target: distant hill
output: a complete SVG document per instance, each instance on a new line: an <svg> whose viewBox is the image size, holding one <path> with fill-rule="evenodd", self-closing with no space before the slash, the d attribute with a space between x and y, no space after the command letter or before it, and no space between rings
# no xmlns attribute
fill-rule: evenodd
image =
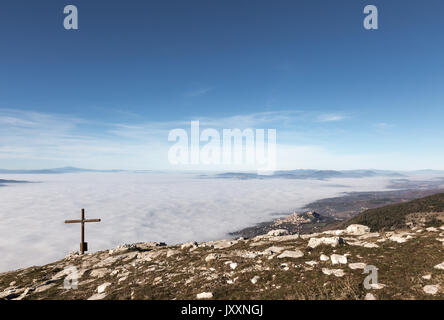
<svg viewBox="0 0 444 320"><path fill-rule="evenodd" d="M1 186L5 184L11 184L15 183L13 184L22 183L29 183L29 181L12 180L10 180L0 179L0 186Z"/></svg>
<svg viewBox="0 0 444 320"><path fill-rule="evenodd" d="M406 224L411 223L421 223L427 226L438 225L443 224L439 220L444 219L444 192L430 196L403 203L386 206L374 209L369 209L350 219L342 223L342 228L352 224L361 224L369 226L372 231L376 231L387 230L406 227Z"/></svg>
<svg viewBox="0 0 444 320"><path fill-rule="evenodd" d="M87 169L71 167L64 167L60 168L43 169L27 170L14 170L0 169L0 174L54 174L71 173L92 172L122 172L122 170L99 170Z"/></svg>

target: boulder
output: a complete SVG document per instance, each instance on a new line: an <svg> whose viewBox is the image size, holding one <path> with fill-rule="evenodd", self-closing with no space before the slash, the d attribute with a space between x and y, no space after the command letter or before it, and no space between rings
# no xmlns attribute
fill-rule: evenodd
<svg viewBox="0 0 444 320"><path fill-rule="evenodd" d="M427 294L434 295L438 293L439 289L438 285L427 285L423 287L423 291Z"/></svg>
<svg viewBox="0 0 444 320"><path fill-rule="evenodd" d="M367 242L363 244L363 247L368 248L379 248L379 246L377 244L369 242Z"/></svg>
<svg viewBox="0 0 444 320"><path fill-rule="evenodd" d="M283 247L273 246L268 248L263 251L263 254L269 255L282 252L282 251L286 249Z"/></svg>
<svg viewBox="0 0 444 320"><path fill-rule="evenodd" d="M324 234L336 236L339 236L343 234L344 232L344 230L329 230L322 232Z"/></svg>
<svg viewBox="0 0 444 320"><path fill-rule="evenodd" d="M390 238L389 236L389 240L399 243L404 243L408 240L400 235L392 235Z"/></svg>
<svg viewBox="0 0 444 320"><path fill-rule="evenodd" d="M340 237L325 237L321 238L310 238L308 245L309 247L314 248L318 247L320 245L328 245L334 247L344 243L344 239Z"/></svg>
<svg viewBox="0 0 444 320"><path fill-rule="evenodd" d="M323 254L321 254L320 259L322 261L327 261L331 259L327 256Z"/></svg>
<svg viewBox="0 0 444 320"><path fill-rule="evenodd" d="M106 294L104 293L100 293L102 294L95 294L87 299L88 300L101 300L105 298L106 296Z"/></svg>
<svg viewBox="0 0 444 320"><path fill-rule="evenodd" d="M45 291L55 286L57 284L54 282L48 282L50 283L46 283L36 288L34 292L37 293Z"/></svg>
<svg viewBox="0 0 444 320"><path fill-rule="evenodd" d="M187 249L198 247L198 246L197 242L187 242L189 243L185 243L181 245L181 249Z"/></svg>
<svg viewBox="0 0 444 320"><path fill-rule="evenodd" d="M250 281L252 282L250 283L256 284L257 282L260 278L259 276L254 276Z"/></svg>
<svg viewBox="0 0 444 320"><path fill-rule="evenodd" d="M271 237L270 236L269 241L283 242L284 241L291 241L299 239L299 234L291 234L293 235L276 236Z"/></svg>
<svg viewBox="0 0 444 320"><path fill-rule="evenodd" d="M385 284L377 283L374 283L370 284L371 289L379 290L384 288L386 286Z"/></svg>
<svg viewBox="0 0 444 320"><path fill-rule="evenodd" d="M370 228L364 225L356 224L351 224L353 225L349 225L346 229L346 233L350 235L360 236L370 232Z"/></svg>
<svg viewBox="0 0 444 320"><path fill-rule="evenodd" d="M277 230L272 230L267 233L268 236L279 236L288 235L288 230L282 229L275 229Z"/></svg>
<svg viewBox="0 0 444 320"><path fill-rule="evenodd" d="M216 241L210 242L210 244L213 248L218 249L223 249L228 248L238 243L238 241L232 240L219 240L221 241Z"/></svg>
<svg viewBox="0 0 444 320"><path fill-rule="evenodd" d="M443 262L439 264L434 266L435 269L444 270L444 262Z"/></svg>
<svg viewBox="0 0 444 320"><path fill-rule="evenodd" d="M299 258L304 256L304 253L302 251L298 250L291 251L289 250L285 250L284 252L280 254L277 258L281 259L282 258Z"/></svg>
<svg viewBox="0 0 444 320"><path fill-rule="evenodd" d="M105 282L107 283L103 283L103 284L98 286L97 289L97 293L99 294L104 293L107 287L111 285L111 283L109 282Z"/></svg>
<svg viewBox="0 0 444 320"><path fill-rule="evenodd" d="M358 269L364 269L366 265L365 263L351 263L347 266L353 270Z"/></svg>
<svg viewBox="0 0 444 320"><path fill-rule="evenodd" d="M166 255L167 258L177 254L180 252L178 250L168 249Z"/></svg>
<svg viewBox="0 0 444 320"><path fill-rule="evenodd" d="M322 272L327 275L333 275L337 277L341 277L345 275L344 271L341 269L334 269L322 268Z"/></svg>
<svg viewBox="0 0 444 320"><path fill-rule="evenodd" d="M334 254L333 253L330 257L332 264L347 264L347 257L342 255Z"/></svg>
<svg viewBox="0 0 444 320"><path fill-rule="evenodd" d="M205 259L206 262L209 262L210 261L219 259L220 255L221 254L216 253L212 253L208 255Z"/></svg>
<svg viewBox="0 0 444 320"><path fill-rule="evenodd" d="M367 293L364 299L365 300L377 300L375 296L371 293Z"/></svg>
<svg viewBox="0 0 444 320"><path fill-rule="evenodd" d="M213 294L210 292L203 292L196 295L197 300L198 299L209 299L213 298Z"/></svg>

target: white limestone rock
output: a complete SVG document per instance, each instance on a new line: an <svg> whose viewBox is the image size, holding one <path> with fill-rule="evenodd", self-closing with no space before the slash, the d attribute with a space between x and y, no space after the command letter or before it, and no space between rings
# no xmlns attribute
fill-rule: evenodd
<svg viewBox="0 0 444 320"><path fill-rule="evenodd" d="M283 247L273 246L268 248L263 251L263 254L269 255L277 253L280 253L287 248Z"/></svg>
<svg viewBox="0 0 444 320"><path fill-rule="evenodd" d="M382 289L387 286L385 284L377 283L372 284L374 283L370 284L371 289L378 290Z"/></svg>
<svg viewBox="0 0 444 320"><path fill-rule="evenodd" d="M358 239L363 240L365 240L371 238L375 238L380 237L380 233L376 232L372 233L369 233L359 236Z"/></svg>
<svg viewBox="0 0 444 320"><path fill-rule="evenodd" d="M99 294L104 293L107 288L108 287L112 284L109 282L105 282L107 283L103 283L103 284L98 286L97 289L97 293Z"/></svg>
<svg viewBox="0 0 444 320"><path fill-rule="evenodd" d="M327 261L331 259L327 256L327 255L321 254L320 259L322 261Z"/></svg>
<svg viewBox="0 0 444 320"><path fill-rule="evenodd" d="M340 236L340 235L344 234L345 230L329 230L322 232L324 234L336 236Z"/></svg>
<svg viewBox="0 0 444 320"><path fill-rule="evenodd" d="M215 253L210 253L205 259L206 262L209 262L210 261L219 259L220 255L221 254Z"/></svg>
<svg viewBox="0 0 444 320"><path fill-rule="evenodd" d="M187 249L198 247L198 246L197 242L187 242L189 243L185 243L181 245L181 249Z"/></svg>
<svg viewBox="0 0 444 320"><path fill-rule="evenodd" d="M365 263L351 263L347 266L353 270L360 269L364 269L366 265Z"/></svg>
<svg viewBox="0 0 444 320"><path fill-rule="evenodd" d="M283 242L284 241L291 241L296 240L300 238L299 234L291 234L293 235L288 235L272 237L269 238L269 241Z"/></svg>
<svg viewBox="0 0 444 320"><path fill-rule="evenodd" d="M210 292L203 292L196 295L197 300L198 299L209 299L213 298L213 294Z"/></svg>
<svg viewBox="0 0 444 320"><path fill-rule="evenodd" d="M168 249L166 255L167 258L175 255L179 253L179 251L178 250Z"/></svg>
<svg viewBox="0 0 444 320"><path fill-rule="evenodd" d="M437 285L427 285L423 287L423 290L426 294L435 295L437 294L439 290L439 286Z"/></svg>
<svg viewBox="0 0 444 320"><path fill-rule="evenodd" d="M292 250L286 250L277 257L277 258L281 259L282 258L299 258L304 256L304 254L303 252L299 250L295 250L291 251Z"/></svg>
<svg viewBox="0 0 444 320"><path fill-rule="evenodd" d="M357 224L351 224L353 225L349 225L346 229L346 233L350 235L360 236L366 234L370 232L370 228L368 226Z"/></svg>
<svg viewBox="0 0 444 320"><path fill-rule="evenodd" d="M105 298L106 296L106 294L104 293L100 293L102 294L95 294L87 299L88 300L101 300Z"/></svg>
<svg viewBox="0 0 444 320"><path fill-rule="evenodd" d="M330 257L331 261L333 265L336 264L347 264L347 257L342 255L334 254L333 253Z"/></svg>
<svg viewBox="0 0 444 320"><path fill-rule="evenodd" d="M267 233L268 236L281 236L288 235L288 230L282 229L275 229L277 230L272 230Z"/></svg>
<svg viewBox="0 0 444 320"><path fill-rule="evenodd" d="M341 269L334 269L322 268L322 272L327 275L333 275L337 277L343 277L345 274L343 270Z"/></svg>
<svg viewBox="0 0 444 320"><path fill-rule="evenodd" d="M393 235L389 237L389 240L399 243L404 243L408 240L400 235Z"/></svg>
<svg viewBox="0 0 444 320"><path fill-rule="evenodd" d="M260 278L259 276L255 276L250 280L252 284L256 284Z"/></svg>
<svg viewBox="0 0 444 320"><path fill-rule="evenodd" d="M366 248L379 248L379 246L375 243L367 242L363 244L363 247Z"/></svg>
<svg viewBox="0 0 444 320"><path fill-rule="evenodd" d="M311 237L308 243L308 247L315 248L321 245L328 245L334 247L344 243L344 239L340 237L327 237L317 238L313 237L312 239Z"/></svg>
<svg viewBox="0 0 444 320"><path fill-rule="evenodd" d="M434 266L434 268L440 270L444 270L444 262L443 262L439 264Z"/></svg>
<svg viewBox="0 0 444 320"><path fill-rule="evenodd" d="M365 300L377 300L375 296L371 293L367 293L364 299Z"/></svg>

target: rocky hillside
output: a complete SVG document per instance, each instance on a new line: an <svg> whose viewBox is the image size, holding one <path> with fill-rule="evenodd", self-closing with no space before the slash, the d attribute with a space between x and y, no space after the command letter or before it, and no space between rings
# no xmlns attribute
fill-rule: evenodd
<svg viewBox="0 0 444 320"><path fill-rule="evenodd" d="M285 230L273 230L267 234L248 239L226 240L169 246L159 243L141 243L121 246L111 250L82 255L74 253L62 260L43 266L28 268L0 274L0 299L252 299L444 299L444 226L426 228L415 226L394 231L376 233L362 225L349 225L346 229L325 231L321 233L304 235L290 234ZM377 278L364 284L367 276L363 271L372 266L377 267ZM73 279L76 274L78 278L77 284Z"/></svg>
<svg viewBox="0 0 444 320"><path fill-rule="evenodd" d="M444 224L444 193L437 194L403 203L386 206L380 208L370 209L339 225L345 227L352 224L363 224L369 226L372 231L377 231L401 228L405 227L406 225L411 227L416 226L424 227L425 226L439 226Z"/></svg>

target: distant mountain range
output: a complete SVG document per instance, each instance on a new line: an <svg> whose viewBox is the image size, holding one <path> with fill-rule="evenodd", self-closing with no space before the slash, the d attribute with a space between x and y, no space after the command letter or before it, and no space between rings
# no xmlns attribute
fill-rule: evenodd
<svg viewBox="0 0 444 320"><path fill-rule="evenodd" d="M92 172L122 172L125 170L99 170L87 169L71 167L64 167L60 168L43 169L27 170L14 170L0 169L0 174L54 174L71 173Z"/></svg>
<svg viewBox="0 0 444 320"><path fill-rule="evenodd" d="M249 179L267 179L272 178L295 179L310 179L321 180L333 178L358 178L384 176L389 177L405 177L412 174L444 174L444 171L434 170L401 171L379 170L374 169L364 170L321 170L299 169L297 170L286 170L276 171L271 175L261 175L254 172L226 172L213 175L208 173L200 175L203 178L222 178L231 179L235 178L244 180ZM139 170L100 170L71 167L41 169L0 169L0 174L59 174L72 173L95 172L109 173L124 172L142 173L155 172L169 172L167 171Z"/></svg>
<svg viewBox="0 0 444 320"><path fill-rule="evenodd" d="M234 173L236 172L216 174L217 178L235 178L244 180L249 179L268 179L273 178L296 179L310 179L321 180L333 178L354 178L375 177L379 176L396 177L404 177L405 175L399 172L380 170L347 170L343 171L327 170L292 170L290 171L277 171L270 175L260 175L256 173Z"/></svg>

